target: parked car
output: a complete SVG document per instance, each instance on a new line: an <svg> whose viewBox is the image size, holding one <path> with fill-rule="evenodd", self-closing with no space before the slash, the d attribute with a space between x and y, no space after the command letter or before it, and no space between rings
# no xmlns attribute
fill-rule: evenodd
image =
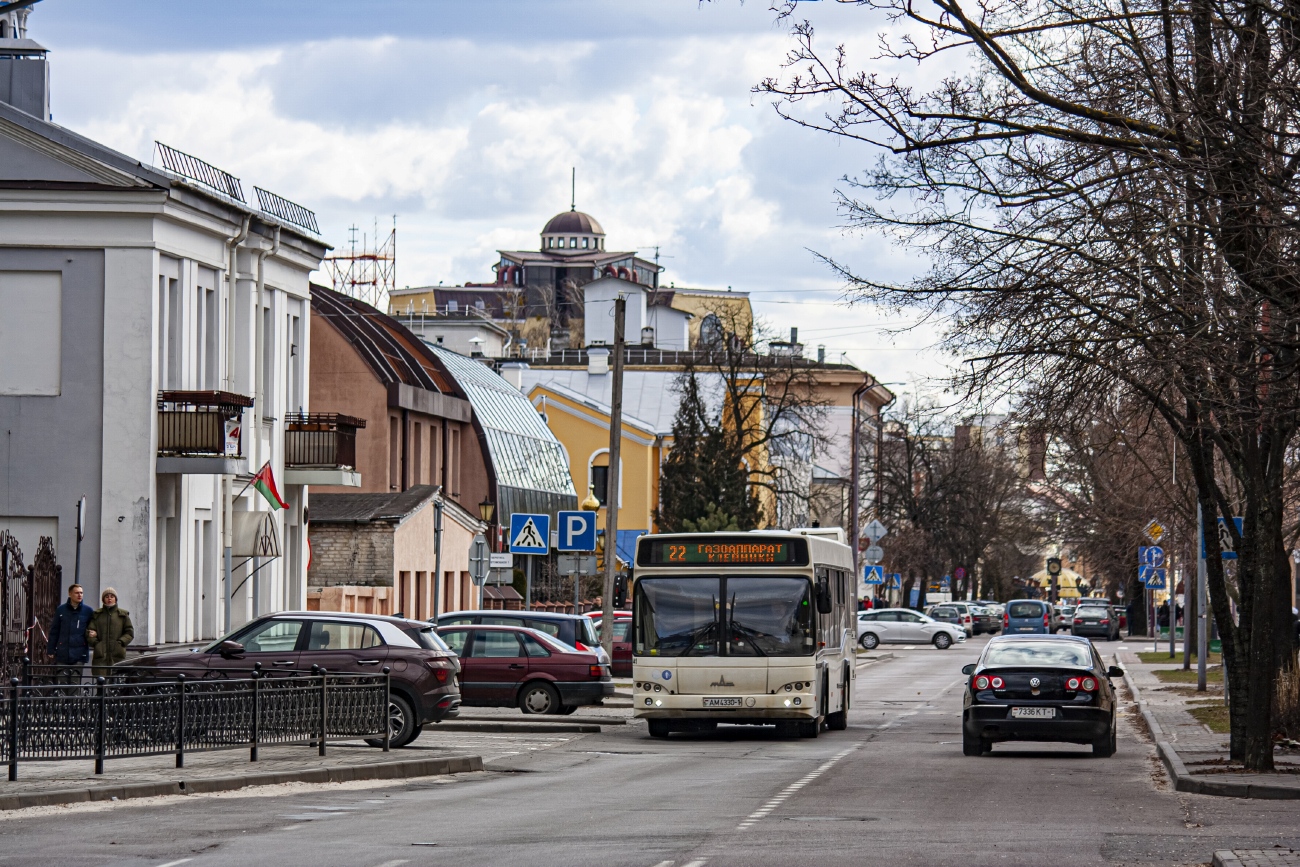
<svg viewBox="0 0 1300 867"><path fill-rule="evenodd" d="M916 644L932 644L939 649L948 649L954 643L964 642L967 637L965 630L953 624L941 622L921 613L908 609L882 609L858 613L857 638L859 644L863 649L870 650L883 643Z"/></svg>
<svg viewBox="0 0 1300 867"><path fill-rule="evenodd" d="M631 631L631 611L615 611L613 626L613 648L611 670L614 677L631 677L633 669ZM603 615L601 611L587 613L599 637Z"/></svg>
<svg viewBox="0 0 1300 867"><path fill-rule="evenodd" d="M932 606L927 609L926 615L937 621L951 624L962 629L965 635L970 636L974 634L972 616L955 605L946 603Z"/></svg>
<svg viewBox="0 0 1300 867"><path fill-rule="evenodd" d="M263 616L198 650L140 655L113 668L155 672L174 671L192 677L235 677L251 674L256 663L268 674L308 671L314 664L334 673L376 674L386 667L390 669L390 693L391 747L402 747L418 737L424 725L457 716L462 699L457 679L461 667L458 659L427 622L396 617L321 611L315 612L284 612ZM382 745L382 739L372 739L371 745Z"/></svg>
<svg viewBox="0 0 1300 867"><path fill-rule="evenodd" d="M1051 622L1052 612L1050 604L1040 600L1013 600L1007 603L1003 618L1003 631L1005 635L1026 633L1053 634Z"/></svg>
<svg viewBox="0 0 1300 867"><path fill-rule="evenodd" d="M473 610L445 613L437 618L436 623L438 627L454 625L493 625L516 626L538 629L581 651L596 653L603 664L610 665L612 661L601 646L590 618L584 615L575 615L545 612L498 610Z"/></svg>
<svg viewBox="0 0 1300 867"><path fill-rule="evenodd" d="M1116 752L1116 700L1110 679L1124 675L1119 667L1106 667L1090 641L1072 636L1005 636L992 638L977 661L961 669L970 679L964 694L963 725L963 755L976 756L990 752L994 743L1012 740L1065 742L1091 745L1094 756L1109 757Z"/></svg>
<svg viewBox="0 0 1300 867"><path fill-rule="evenodd" d="M1060 624L1059 628L1065 631L1070 631L1072 627L1074 613L1076 610L1076 604L1072 602L1063 602L1060 606Z"/></svg>
<svg viewBox="0 0 1300 867"><path fill-rule="evenodd" d="M1098 600L1101 604L1092 603L1080 606L1076 609L1072 622L1072 634L1078 636L1095 636L1110 640L1119 640L1121 627L1119 612L1105 600Z"/></svg>
<svg viewBox="0 0 1300 867"><path fill-rule="evenodd" d="M975 600L975 604L983 606L992 610L993 613L1000 621L1005 611L1005 605L996 601L979 599Z"/></svg>
<svg viewBox="0 0 1300 867"><path fill-rule="evenodd" d="M462 701L468 706L517 706L524 714L572 714L578 706L598 704L615 692L608 665L600 662L593 651L580 651L540 630L517 626L479 625L439 626L439 635L460 656Z"/></svg>

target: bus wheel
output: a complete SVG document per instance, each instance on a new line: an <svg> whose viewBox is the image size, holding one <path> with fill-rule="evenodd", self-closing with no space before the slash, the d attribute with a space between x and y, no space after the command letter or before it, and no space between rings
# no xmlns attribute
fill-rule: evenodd
<svg viewBox="0 0 1300 867"><path fill-rule="evenodd" d="M847 729L847 713L850 701L849 696L849 680L846 672L843 683L841 684L842 698L842 706L841 710L827 714L826 719L827 729L831 731L842 731Z"/></svg>
<svg viewBox="0 0 1300 867"><path fill-rule="evenodd" d="M801 734L801 724L790 721L779 721L776 725L776 732L778 737L783 738L789 738L797 736Z"/></svg>
<svg viewBox="0 0 1300 867"><path fill-rule="evenodd" d="M670 721L662 719L652 719L648 721L649 735L653 738L667 738L670 733L671 729Z"/></svg>
<svg viewBox="0 0 1300 867"><path fill-rule="evenodd" d="M797 723L799 736L805 738L818 738L821 723L817 720L810 721L801 721Z"/></svg>

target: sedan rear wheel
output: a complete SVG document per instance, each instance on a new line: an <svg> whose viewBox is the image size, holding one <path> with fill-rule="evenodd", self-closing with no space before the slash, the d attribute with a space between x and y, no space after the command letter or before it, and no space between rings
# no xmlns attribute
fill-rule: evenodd
<svg viewBox="0 0 1300 867"><path fill-rule="evenodd" d="M859 639L860 646L865 650L874 650L879 644L878 636L871 632L864 632Z"/></svg>
<svg viewBox="0 0 1300 867"><path fill-rule="evenodd" d="M934 636L933 643L936 648L942 650L948 649L952 643L952 639L950 635L945 632L940 632Z"/></svg>
<svg viewBox="0 0 1300 867"><path fill-rule="evenodd" d="M561 706L560 697L555 688L548 683L540 681L535 681L525 685L519 695L518 703L522 712L529 715L558 713Z"/></svg>
<svg viewBox="0 0 1300 867"><path fill-rule="evenodd" d="M964 756L971 757L979 756L987 751L983 739L971 736L963 733L962 743Z"/></svg>
<svg viewBox="0 0 1300 867"><path fill-rule="evenodd" d="M1092 743L1092 752L1094 757L1100 757L1104 758L1113 756L1117 750L1117 733L1114 719L1113 718L1107 734Z"/></svg>

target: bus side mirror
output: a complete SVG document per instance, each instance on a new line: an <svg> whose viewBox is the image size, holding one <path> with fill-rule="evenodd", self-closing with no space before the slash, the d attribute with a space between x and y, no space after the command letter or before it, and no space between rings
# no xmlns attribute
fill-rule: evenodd
<svg viewBox="0 0 1300 867"><path fill-rule="evenodd" d="M816 589L816 605L818 613L823 615L830 614L833 608L832 598L828 581L822 579L817 582Z"/></svg>

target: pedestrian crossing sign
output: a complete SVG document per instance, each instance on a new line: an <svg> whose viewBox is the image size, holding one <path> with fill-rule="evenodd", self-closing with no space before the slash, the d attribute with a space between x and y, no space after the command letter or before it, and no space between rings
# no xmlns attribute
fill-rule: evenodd
<svg viewBox="0 0 1300 867"><path fill-rule="evenodd" d="M865 569L864 584L873 585L883 584L885 579L883 571L883 566L877 565L867 565Z"/></svg>
<svg viewBox="0 0 1300 867"><path fill-rule="evenodd" d="M511 515L510 524L510 551L514 554L527 554L544 555L549 552L550 524L550 516L545 514L516 513Z"/></svg>

